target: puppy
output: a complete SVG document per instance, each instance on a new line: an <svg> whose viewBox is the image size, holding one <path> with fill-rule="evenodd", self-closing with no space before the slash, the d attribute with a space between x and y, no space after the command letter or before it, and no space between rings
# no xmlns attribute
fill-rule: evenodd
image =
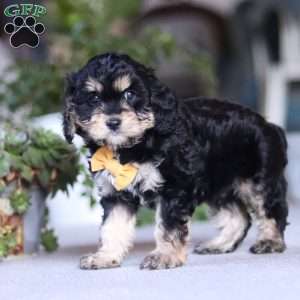
<svg viewBox="0 0 300 300"><path fill-rule="evenodd" d="M187 246L191 217L198 204L207 203L218 216L220 232L216 238L197 246L194 251L199 254L215 254L233 252L246 236L252 220L258 225L258 238L250 249L252 253L259 254L285 251L284 235L288 212L286 197L287 184L284 175L284 170L287 163L287 142L283 131L249 109L233 103L220 101L215 99L195 98L179 101L168 88L156 78L152 70L135 61L126 55L107 53L93 58L79 71L69 76L66 89L63 129L66 139L71 143L75 133L82 137L90 151L92 158L100 150L100 160L109 152L113 160L106 157L107 165L93 171L93 176L99 191L99 198L104 211L100 245L96 253L82 257L80 263L81 269L94 269L119 267L132 244L137 212L141 204L156 209L156 225L155 230L156 248L141 263L141 269L156 269L173 268L183 265L187 258ZM129 167L131 179L120 174L120 167L125 173L124 168ZM121 181L126 177L127 183Z"/></svg>

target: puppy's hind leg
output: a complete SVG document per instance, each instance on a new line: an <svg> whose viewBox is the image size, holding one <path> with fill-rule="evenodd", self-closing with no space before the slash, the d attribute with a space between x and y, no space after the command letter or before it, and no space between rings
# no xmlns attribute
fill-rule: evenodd
<svg viewBox="0 0 300 300"><path fill-rule="evenodd" d="M240 204L232 203L223 208L220 209L216 215L217 225L220 230L219 235L215 238L209 241L199 245L195 247L194 252L198 254L216 254L229 253L234 251L242 241L245 237L251 224L247 213Z"/></svg>
<svg viewBox="0 0 300 300"><path fill-rule="evenodd" d="M279 180L273 180L264 186L256 185L249 181L243 182L240 186L240 192L244 197L244 201L248 208L254 221L256 222L258 229L258 237L256 242L250 249L251 252L255 254L260 254L278 252L283 252L286 248L284 240L284 232L287 222L288 209L285 197L286 197L286 183L283 177Z"/></svg>
<svg viewBox="0 0 300 300"><path fill-rule="evenodd" d="M132 244L135 228L136 218L135 213L127 206L121 203L112 203L108 202L108 205L103 205L104 211L104 217L103 224L101 228L101 233L100 246L97 252L95 253L83 256L80 261L80 269L92 269L111 268L120 266L123 259L128 252Z"/></svg>

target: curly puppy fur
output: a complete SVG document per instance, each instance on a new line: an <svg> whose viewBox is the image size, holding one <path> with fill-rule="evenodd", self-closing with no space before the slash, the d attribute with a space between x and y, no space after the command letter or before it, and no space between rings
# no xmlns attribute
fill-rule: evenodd
<svg viewBox="0 0 300 300"><path fill-rule="evenodd" d="M81 136L92 154L102 145L108 145L113 151L115 156L122 164L131 163L138 167L138 173L134 181L124 190L117 192L112 184L114 179L107 171L95 172L93 176L99 190L99 198L104 211L100 245L98 251L81 259L80 267L84 269L95 269L119 266L131 246L134 234L135 216L141 204L156 209L156 249L147 256L141 264L141 268L156 269L178 267L186 262L190 219L197 205L205 202L217 213L220 234L214 239L196 247L195 252L199 254L214 254L231 252L242 242L253 220L258 225L258 239L249 250L254 253L282 252L285 248L284 235L288 212L286 197L287 184L284 175L284 170L287 163L287 143L282 129L268 122L262 117L249 109L233 103L214 99L196 98L179 101L169 89L156 78L152 70L135 61L126 55L107 53L93 58L81 70L69 76L66 89L64 117L64 132L67 140L71 142L75 133Z"/></svg>

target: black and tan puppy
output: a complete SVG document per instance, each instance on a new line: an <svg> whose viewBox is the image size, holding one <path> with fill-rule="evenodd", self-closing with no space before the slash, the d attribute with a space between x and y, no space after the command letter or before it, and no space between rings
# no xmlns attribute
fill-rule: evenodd
<svg viewBox="0 0 300 300"><path fill-rule="evenodd" d="M79 71L69 77L66 90L64 118L64 133L70 143L75 133L81 136L90 150L92 158L100 148L110 152L114 159L113 168L110 159L106 157L108 163L92 174L99 190L100 201L104 211L100 246L96 253L83 257L80 262L81 269L95 269L119 266L133 242L136 214L140 205L145 205L156 209L156 249L147 256L141 264L141 268L156 269L177 267L185 263L187 256L187 245L191 217L197 205L205 202L216 212L220 221L220 234L212 240L195 248L195 252L201 254L215 254L233 252L244 238L253 219L258 226L258 238L249 251L259 254L285 251L284 232L287 222L286 181L284 177L284 169L287 163L287 145L284 133L279 127L264 120L261 116L242 106L213 99L196 98L178 101L172 92L156 78L152 71L125 55L109 53L94 57ZM133 177L124 184L120 171L125 165L133 169Z"/></svg>

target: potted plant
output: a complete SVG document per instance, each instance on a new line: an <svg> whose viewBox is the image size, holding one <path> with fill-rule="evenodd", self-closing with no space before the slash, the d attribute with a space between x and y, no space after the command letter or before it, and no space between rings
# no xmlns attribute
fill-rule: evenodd
<svg viewBox="0 0 300 300"><path fill-rule="evenodd" d="M68 186L73 184L77 177L79 170L79 158L75 148L68 144L57 135L49 131L42 129L16 128L11 125L5 124L0 127L0 259L9 255L17 255L36 252L40 243L49 251L55 250L57 246L57 240L52 230L47 227L47 211L45 201L48 195L53 195L59 190L67 192Z"/></svg>

